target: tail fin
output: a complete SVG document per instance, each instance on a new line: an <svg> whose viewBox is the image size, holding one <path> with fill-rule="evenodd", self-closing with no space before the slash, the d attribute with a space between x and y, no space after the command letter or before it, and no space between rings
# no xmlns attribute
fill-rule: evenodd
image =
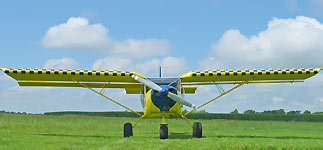
<svg viewBox="0 0 323 150"><path fill-rule="evenodd" d="M162 67L160 65L160 72L159 77L162 78Z"/></svg>

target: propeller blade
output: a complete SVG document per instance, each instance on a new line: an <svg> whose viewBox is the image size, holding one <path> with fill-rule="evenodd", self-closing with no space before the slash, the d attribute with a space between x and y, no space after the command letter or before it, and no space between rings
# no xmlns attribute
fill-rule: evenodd
<svg viewBox="0 0 323 150"><path fill-rule="evenodd" d="M161 87L156 84L153 82L147 79L144 79L134 75L132 75L132 79L133 78L137 81L156 91L161 92L161 91L163 92ZM189 102L185 100L181 97L173 93L169 92L167 93L167 97L168 97L173 100L180 103L180 104L193 108L195 108L195 105L190 103Z"/></svg>
<svg viewBox="0 0 323 150"><path fill-rule="evenodd" d="M132 75L132 79L133 78L137 81L156 91L160 92L162 89L162 88L153 82L149 80L138 77L139 76Z"/></svg>
<svg viewBox="0 0 323 150"><path fill-rule="evenodd" d="M177 102L178 102L183 105L190 107L194 109L195 107L195 105L190 103L180 96L173 93L169 92L167 96L168 97Z"/></svg>

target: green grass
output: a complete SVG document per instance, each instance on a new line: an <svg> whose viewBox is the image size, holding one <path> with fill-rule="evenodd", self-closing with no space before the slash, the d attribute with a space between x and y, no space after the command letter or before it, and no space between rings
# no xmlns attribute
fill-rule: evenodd
<svg viewBox="0 0 323 150"><path fill-rule="evenodd" d="M192 138L192 128L183 120L168 119L169 129L169 140L159 140L159 124L162 119L149 119L141 121L134 130L134 136L129 138L123 138L123 124L127 122L135 123L136 119L132 118L115 118L97 117L75 116L54 116L32 115L0 115L0 149L323 149L323 123L313 122L290 122L268 121L255 121L211 120L191 120L192 122L197 121L201 122L203 127L203 139Z"/></svg>

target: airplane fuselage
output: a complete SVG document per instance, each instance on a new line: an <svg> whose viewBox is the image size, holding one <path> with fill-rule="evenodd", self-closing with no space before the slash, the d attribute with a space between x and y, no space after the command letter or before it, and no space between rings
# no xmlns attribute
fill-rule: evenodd
<svg viewBox="0 0 323 150"><path fill-rule="evenodd" d="M161 117L163 114L164 116L174 118L179 117L182 115L181 112L181 105L168 97L167 98L167 93L170 92L176 94L178 94L176 88L175 88L171 86L163 85L160 87L162 87L164 91L160 92L150 89L146 94L146 98L145 101L146 103L145 108L144 117L152 118L157 117Z"/></svg>

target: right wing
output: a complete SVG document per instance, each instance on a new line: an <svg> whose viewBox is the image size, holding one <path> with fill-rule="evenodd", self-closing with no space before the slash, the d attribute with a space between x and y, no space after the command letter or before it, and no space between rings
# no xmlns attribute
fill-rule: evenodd
<svg viewBox="0 0 323 150"><path fill-rule="evenodd" d="M254 83L273 83L296 82L302 82L306 79L315 75L322 69L320 68L314 68L316 69L310 68L306 69L302 68L300 69L267 69L233 70L212 70L192 71L180 77L183 85L200 85L223 84L235 84L243 82Z"/></svg>

